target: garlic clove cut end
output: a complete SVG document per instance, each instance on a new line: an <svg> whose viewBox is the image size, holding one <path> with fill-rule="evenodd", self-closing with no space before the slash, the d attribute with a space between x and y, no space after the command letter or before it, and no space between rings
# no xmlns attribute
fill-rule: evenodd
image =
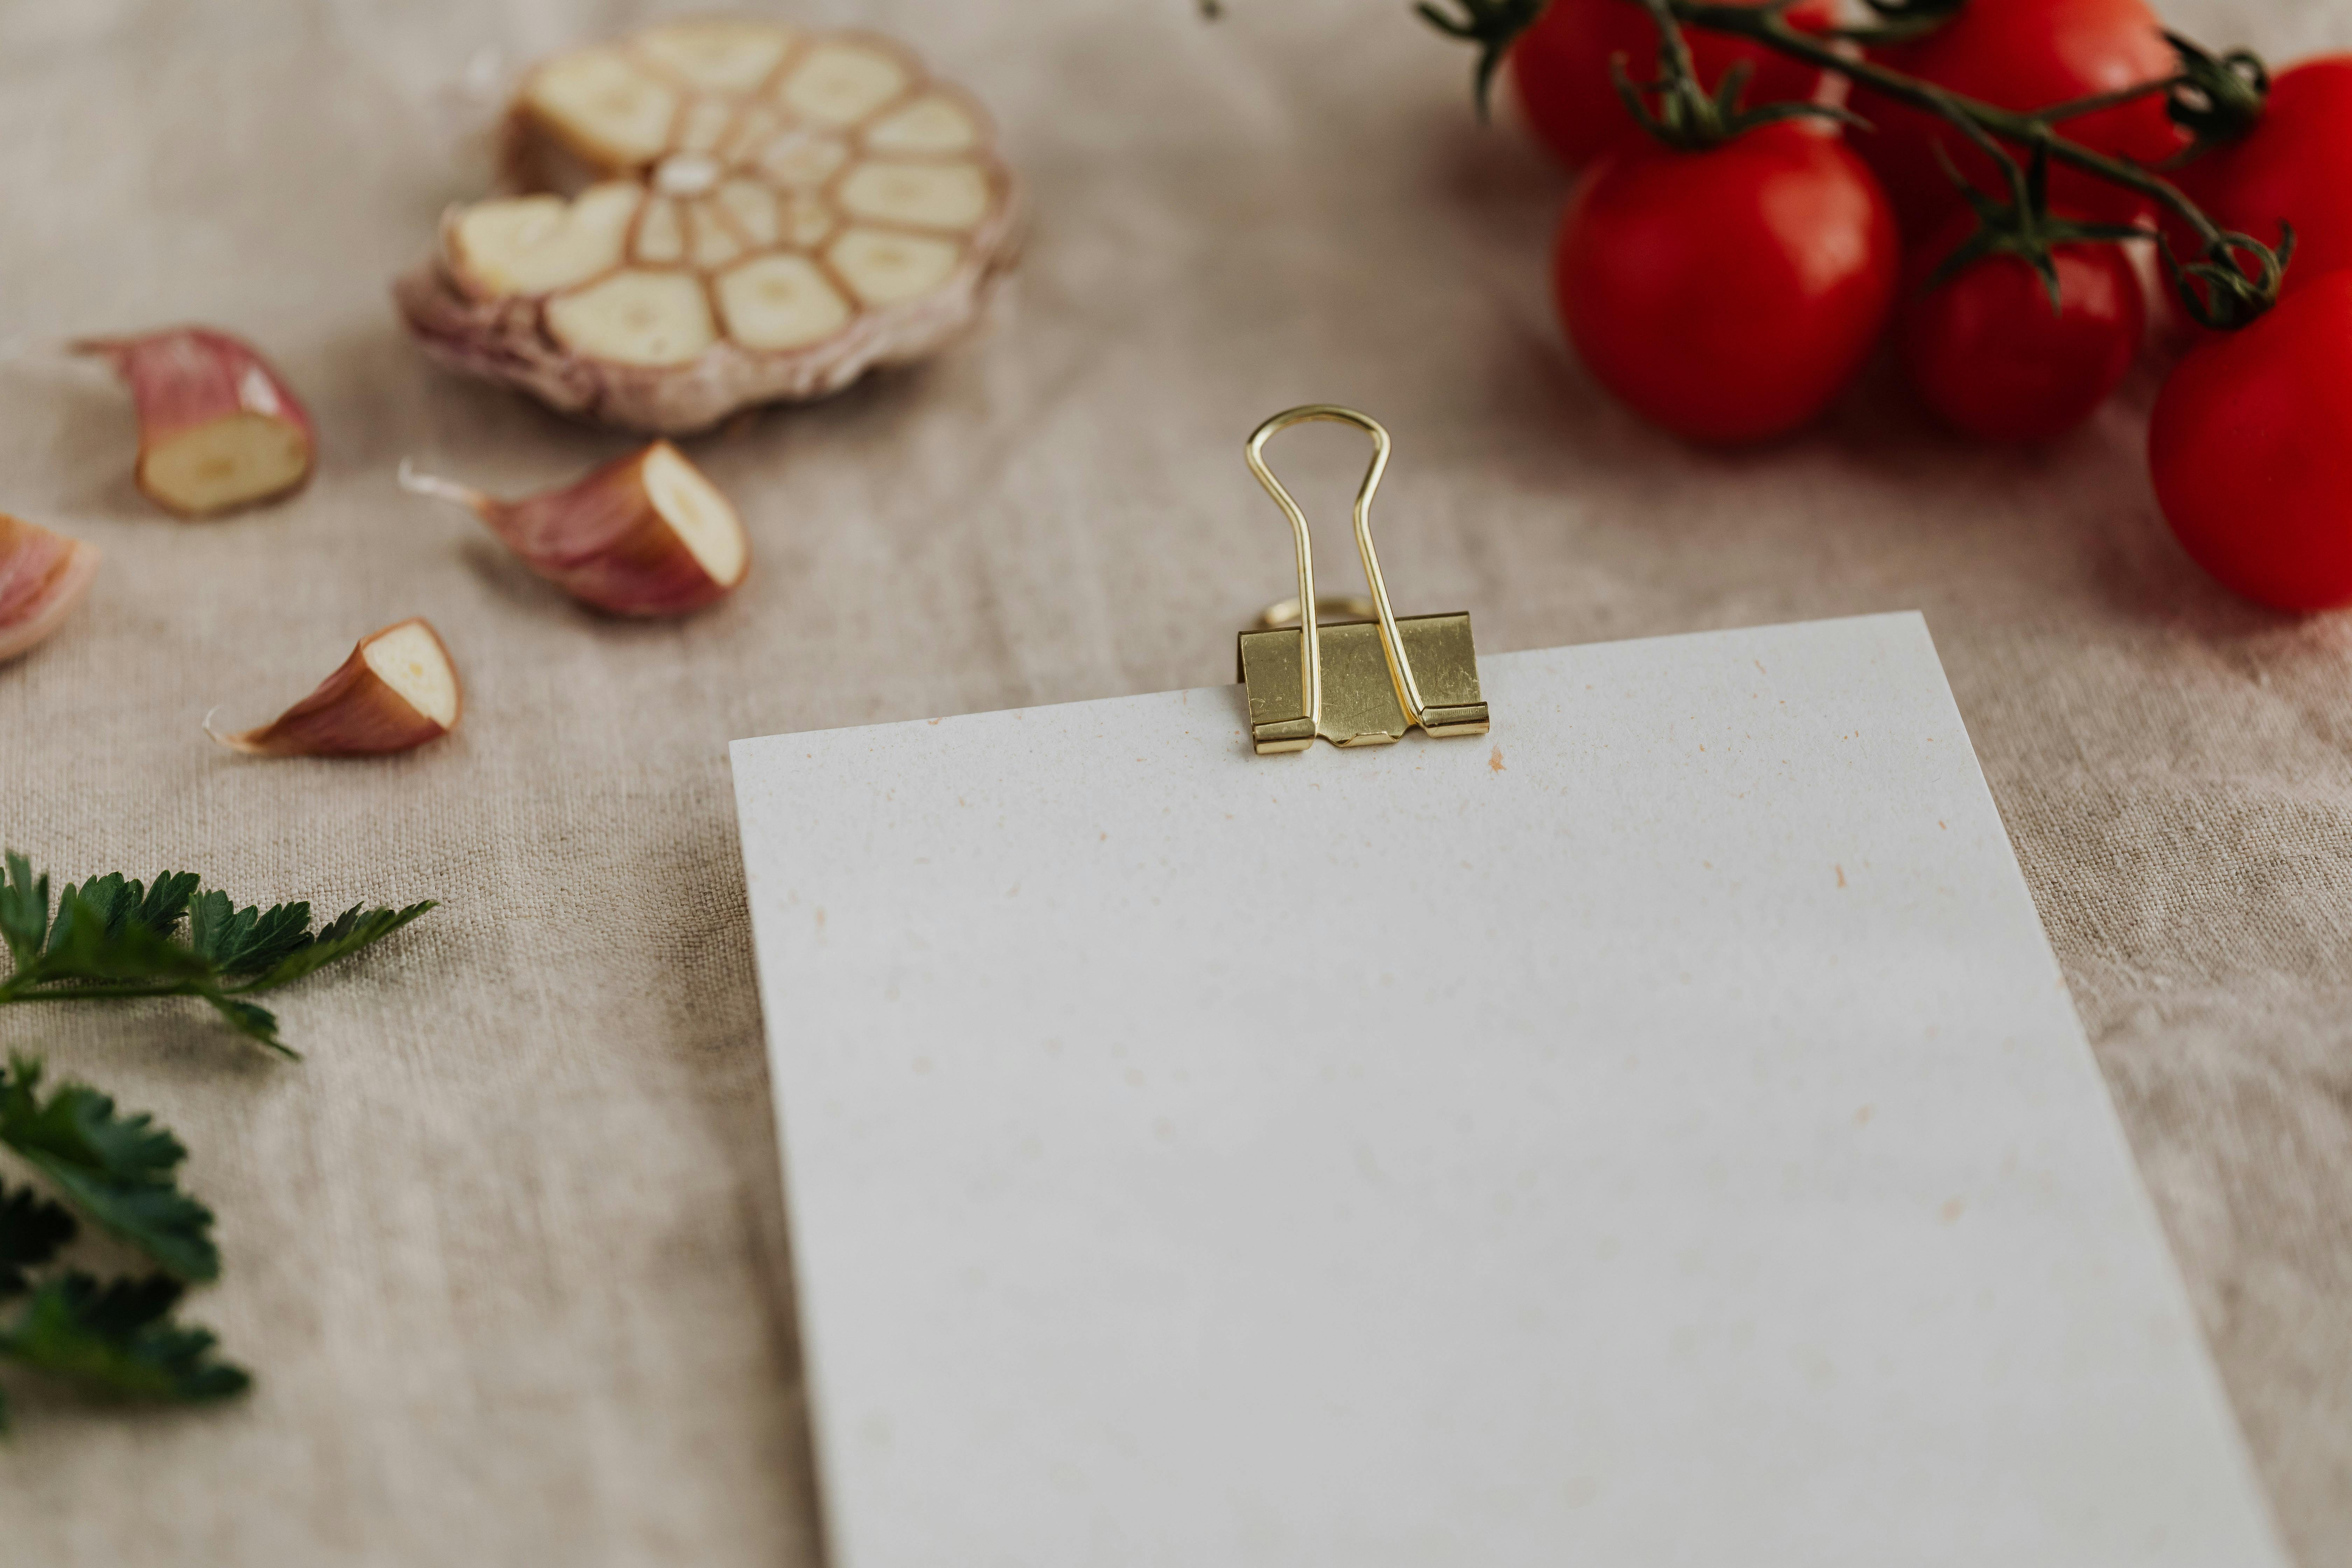
<svg viewBox="0 0 2352 1568"><path fill-rule="evenodd" d="M360 652L370 669L412 708L446 730L455 726L459 717L460 697L455 668L430 624L419 618L396 625L362 642Z"/></svg>
<svg viewBox="0 0 2352 1568"><path fill-rule="evenodd" d="M193 517L225 511L281 495L299 486L310 473L312 454L309 430L275 415L239 411L157 440L139 458L137 478L141 491L164 508Z"/></svg>
<svg viewBox="0 0 2352 1568"><path fill-rule="evenodd" d="M741 581L749 566L749 540L738 513L724 495L667 441L649 447L643 464L642 480L648 500L701 568L720 589L731 589Z"/></svg>

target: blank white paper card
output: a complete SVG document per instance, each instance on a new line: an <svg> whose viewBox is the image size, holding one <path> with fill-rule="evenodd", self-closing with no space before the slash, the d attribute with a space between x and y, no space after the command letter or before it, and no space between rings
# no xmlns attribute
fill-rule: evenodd
<svg viewBox="0 0 2352 1568"><path fill-rule="evenodd" d="M827 1536L835 1568L2223 1568L2284 1564L2228 1408L1921 620L1890 616L1488 657L1489 737L1255 757L1236 687L738 742L733 763L784 1159Z"/></svg>

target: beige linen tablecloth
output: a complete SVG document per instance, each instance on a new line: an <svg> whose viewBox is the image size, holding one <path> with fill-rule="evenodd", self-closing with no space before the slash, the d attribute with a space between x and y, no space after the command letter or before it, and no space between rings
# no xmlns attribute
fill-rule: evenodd
<svg viewBox="0 0 2352 1568"><path fill-rule="evenodd" d="M741 735L1154 690L1230 679L1233 632L1289 581L1286 531L1239 463L1238 440L1262 415L1310 399L1360 405L1396 432L1382 541L1401 609L1470 608L1491 651L1903 607L1924 608L2286 1535L2307 1568L2352 1563L2352 623L2266 616L2210 587L2162 532L2139 458L2147 383L2053 451L1991 453L1924 434L1880 374L1817 433L1765 453L1696 454L1612 408L1562 351L1545 291L1546 245L1564 184L1517 136L1471 122L1465 58L1424 35L1399 0L1236 0L1213 27L1184 0L844 0L777 12L899 31L994 106L1035 205L1028 262L980 342L807 411L765 414L691 449L747 512L758 560L732 601L680 626L596 621L516 567L467 521L395 489L400 458L500 489L564 478L625 444L425 367L394 325L384 284L424 251L438 209L488 180L483 123L519 62L639 19L632 5L15 0L0 16L0 507L98 542L108 556L89 604L60 637L0 673L0 837L66 877L188 866L250 898L446 901L373 958L282 997L299 1066L267 1059L189 1009L9 1011L0 1038L156 1111L191 1144L190 1182L217 1210L226 1275L191 1306L259 1376L249 1400L208 1413L123 1413L26 1392L0 1461L0 1560L19 1563L813 1563L818 1552L784 1226L724 746ZM131 416L104 374L56 353L70 335L194 319L250 333L307 394L324 436L318 481L292 503L214 524L175 523L131 489ZM468 684L463 730L412 757L370 763L250 761L215 749L199 721L255 722L309 688L367 630L415 613L439 626ZM2284 57L2352 40L2337 0L2171 0L2175 25ZM1330 430L1292 437L1309 506L1340 518L1359 454Z"/></svg>

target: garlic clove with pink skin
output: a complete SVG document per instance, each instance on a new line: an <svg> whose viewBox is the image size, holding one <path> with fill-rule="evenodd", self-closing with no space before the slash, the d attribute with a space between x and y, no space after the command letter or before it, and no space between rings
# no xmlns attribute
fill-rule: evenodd
<svg viewBox="0 0 2352 1568"><path fill-rule="evenodd" d="M100 563L98 548L0 513L0 662L28 651L54 633L84 595Z"/></svg>
<svg viewBox="0 0 2352 1568"><path fill-rule="evenodd" d="M178 327L126 338L89 340L74 344L75 352L108 358L131 390L140 423L139 489L159 506L184 518L215 514L288 494L306 481L314 467L315 433L309 413L260 353L236 337L202 327Z"/></svg>
<svg viewBox="0 0 2352 1568"><path fill-rule="evenodd" d="M637 452L607 464L570 485L509 502L401 466L400 483L410 491L449 501L471 510L530 568L588 605L620 616L680 616L706 606L730 593L749 572L751 545L739 514L724 495L668 441L656 441Z"/></svg>
<svg viewBox="0 0 2352 1568"><path fill-rule="evenodd" d="M360 756L404 752L440 737L457 726L462 710L461 688L448 652L428 622L416 616L362 637L349 658L314 691L268 725L229 735L208 731L218 742L236 751L257 755Z"/></svg>

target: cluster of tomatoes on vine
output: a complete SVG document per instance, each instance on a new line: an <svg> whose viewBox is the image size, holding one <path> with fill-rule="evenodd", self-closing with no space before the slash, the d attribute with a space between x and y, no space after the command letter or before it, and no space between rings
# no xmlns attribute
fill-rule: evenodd
<svg viewBox="0 0 2352 1568"><path fill-rule="evenodd" d="M1506 65L1528 122L1552 153L1580 173L1556 243L1555 289L1567 335L1597 381L1643 416L1706 444L1763 441L1803 426L1834 401L1885 337L1926 407L1959 433L1992 442L2046 442L2082 423L2114 392L2149 338L2149 311L2186 350L2166 374L2149 426L2149 459L2159 507L2190 555L2227 586L2264 604L2301 612L2352 605L2352 54L2315 58L2273 76L2247 53L2218 58L2164 31L2144 0L1873 0L1870 25L1840 28L1836 0L1448 0L1457 10L1422 9L1441 28L1486 45L1479 81ZM2162 246L2166 288L2146 289L2126 246ZM1843 106L1824 107L1824 78L1846 78Z"/></svg>

